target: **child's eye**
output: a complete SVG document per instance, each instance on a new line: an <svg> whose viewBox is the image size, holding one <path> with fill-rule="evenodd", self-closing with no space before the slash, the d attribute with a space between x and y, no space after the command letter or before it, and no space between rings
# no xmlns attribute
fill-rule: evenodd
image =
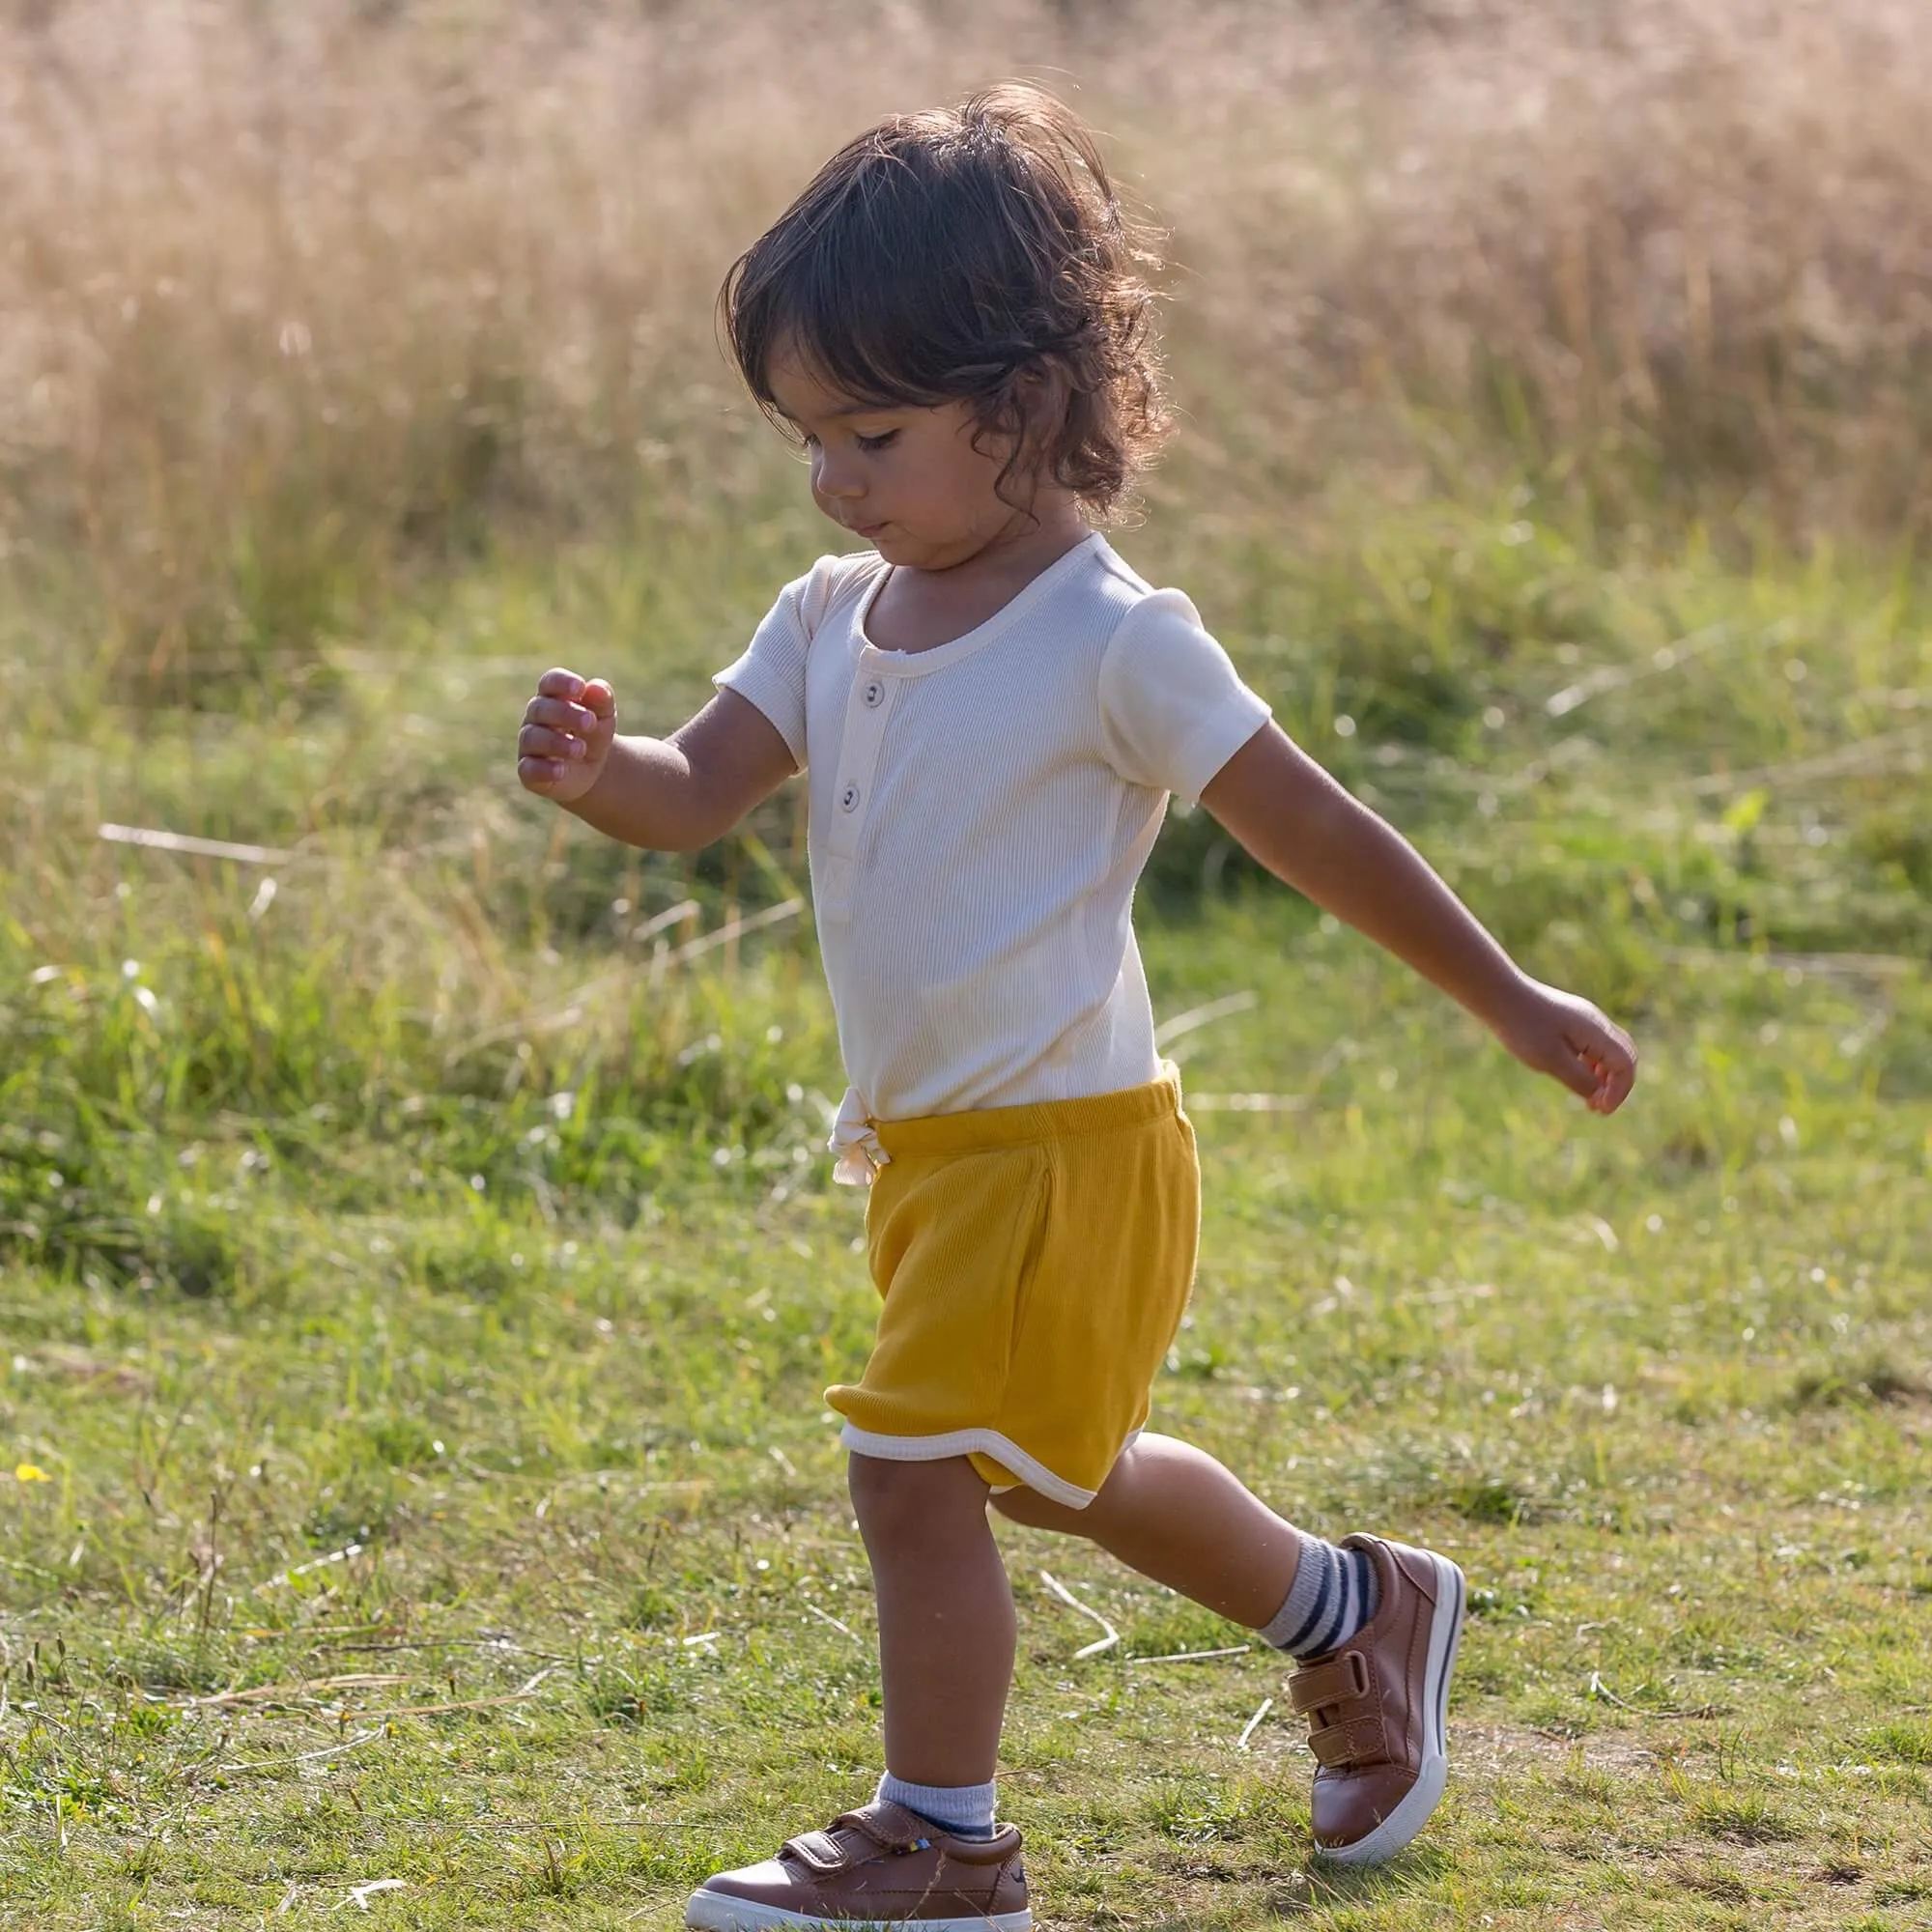
<svg viewBox="0 0 1932 1932"><path fill-rule="evenodd" d="M874 453L890 447L896 440L898 432L895 428L873 436L855 435L855 442L858 448L867 453Z"/></svg>

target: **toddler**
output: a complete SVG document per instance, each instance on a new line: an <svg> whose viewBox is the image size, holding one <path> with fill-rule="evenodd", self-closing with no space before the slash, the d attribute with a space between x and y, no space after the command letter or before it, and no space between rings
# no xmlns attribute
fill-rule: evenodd
<svg viewBox="0 0 1932 1932"><path fill-rule="evenodd" d="M860 545L788 584L702 711L666 740L618 736L611 686L557 668L541 677L518 737L521 783L629 844L685 851L718 838L796 771L808 774L814 913L850 1085L832 1135L839 1179L867 1185L869 1267L883 1301L875 1348L857 1381L831 1389L877 1594L886 1774L871 1799L753 1866L712 1876L688 1903L695 1928L880 1924L1017 1932L1031 1924L1019 1831L995 1821L995 1766L1016 1639L1012 1598L987 1513L1089 1538L1141 1573L1250 1628L1295 1661L1291 1701L1313 1726L1313 1837L1327 1859L1371 1865L1413 1839L1446 1782L1444 1713L1465 1603L1463 1574L1446 1556L1365 1533L1331 1543L1285 1521L1207 1453L1146 1430L1151 1384L1181 1319L1195 1266L1200 1176L1175 1070L1158 1060L1130 901L1171 796L1201 803L1267 869L1404 959L1485 1022L1514 1055L1610 1113L1632 1090L1633 1045L1591 1004L1525 977L1402 837L1296 750L1178 590L1150 587L1095 530L1158 443L1164 417L1141 248L1091 136L1065 106L1030 87L1003 86L951 110L890 120L847 145L731 270L721 300L734 357L759 404L808 452L814 502Z"/></svg>

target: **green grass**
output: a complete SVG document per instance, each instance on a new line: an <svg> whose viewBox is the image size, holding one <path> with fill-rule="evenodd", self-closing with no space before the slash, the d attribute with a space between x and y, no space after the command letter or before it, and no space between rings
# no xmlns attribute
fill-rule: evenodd
<svg viewBox="0 0 1932 1932"><path fill-rule="evenodd" d="M1258 1655L1136 1667L1132 1658L1238 1643L1241 1634L1080 1549L1009 1532L1024 1630L1005 1804L1028 1828L1048 1920L1245 1924L1290 1910L1322 1925L1722 1923L1730 1908L1844 1925L1932 1892L1932 1733L1921 1711L1932 1584L1917 1528L1931 1411L1922 1384L1870 1392L1871 1366L1928 1364L1923 1109L1876 1102L1838 1048L1858 1004L1826 984L1785 990L1783 1065L1738 1055L1720 1097L1711 1073L1763 994L1747 971L1692 975L1651 1051L1645 1109L1604 1124L1535 1090L1339 936L1287 934L1271 916L1219 915L1206 939L1162 929L1151 947L1165 1008L1226 986L1237 962L1263 1004L1200 1039L1189 1074L1208 1096L1267 1082L1312 1094L1304 1114L1203 1113L1210 1208L1199 1298L1159 1390L1156 1421L1204 1442L1312 1524L1388 1526L1456 1552L1477 1604L1457 1705L1458 1774L1439 1827L1378 1878L1326 1878L1306 1860L1307 1757L1283 1711L1281 1668ZM165 1915L321 1917L372 1878L408 1884L371 1902L398 1924L673 1922L681 1889L861 1792L879 1765L867 1581L818 1390L863 1353L869 1312L851 1201L811 1186L787 1194L745 1162L713 1179L696 1162L634 1228L440 1202L383 1212L318 1208L271 1168L246 1216L280 1256L277 1283L216 1301L16 1271L7 1280L5 1405L14 1453L46 1472L7 1497L6 1882L23 1924L166 1923ZM1038 1585L1045 1567L1120 1626L1122 1653L1073 1664L1091 1631ZM1244 1753L1235 1740L1265 1697L1277 1700Z"/></svg>
<svg viewBox="0 0 1932 1932"><path fill-rule="evenodd" d="M803 872L795 797L696 862L622 853L514 795L505 753L530 675L555 658L612 672L634 724L675 719L816 536L790 506L757 527L709 601L724 537L645 532L639 549L494 564L391 612L301 692L250 686L203 710L129 707L73 637L20 628L0 660L0 1895L24 1928L350 1922L356 1905L395 1926L674 1924L687 1888L864 1794L879 1766L871 1609L822 1389L863 1360L871 1318L854 1199L829 1187L818 1146L838 1068L808 930L792 916L680 959L678 950L798 895ZM1659 1927L1932 1924L1932 1570L1921 1530L1932 1411L1932 885L1921 806L1932 656L1914 581L1845 558L1726 564L1689 543L1604 558L1516 499L1386 515L1292 549L1159 521L1122 546L1153 575L1184 581L1290 726L1416 837L1535 970L1601 999L1640 1037L1638 1094L1606 1123L1514 1067L1448 1006L1243 868L1198 813L1170 828L1144 896L1149 971L1164 1019L1239 992L1254 1004L1179 1037L1207 1156L1208 1215L1197 1300L1157 1391L1156 1423L1204 1442L1313 1528L1380 1527L1455 1552L1475 1590L1444 1810L1417 1848L1376 1876L1337 1877L1308 1860L1308 1759L1267 1657L1138 1662L1242 1635L1081 1548L1007 1528L1023 1626L1003 1805L1023 1827L1045 1924ZM291 856L243 865L102 841L101 820L261 843ZM1092 1631L1038 1581L1045 1568L1116 1623L1122 1646L1075 1664Z"/></svg>

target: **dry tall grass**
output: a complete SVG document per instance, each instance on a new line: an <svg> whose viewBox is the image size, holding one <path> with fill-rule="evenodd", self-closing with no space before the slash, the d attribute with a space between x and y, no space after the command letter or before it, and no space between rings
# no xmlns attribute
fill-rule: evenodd
<svg viewBox="0 0 1932 1932"><path fill-rule="evenodd" d="M0 535L16 571L88 585L112 644L160 671L192 653L301 644L353 584L511 527L620 526L644 496L673 516L756 493L769 462L712 346L710 298L724 266L838 139L874 115L1019 71L1076 92L1173 236L1177 384L1193 419L1184 476L1211 464L1276 500L1368 451L1435 481L1491 453L1566 478L1616 522L1691 514L1892 535L1927 527L1932 401L1932 10L1921 0L1420 0L1344 9L1314 0L1138 7L1082 0L992 0L969 10L897 0L672 0L624 7L582 0L17 0L0 15Z"/></svg>

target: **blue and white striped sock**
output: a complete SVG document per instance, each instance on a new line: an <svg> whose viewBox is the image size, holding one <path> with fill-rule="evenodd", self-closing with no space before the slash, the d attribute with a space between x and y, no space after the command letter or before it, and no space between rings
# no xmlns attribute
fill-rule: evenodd
<svg viewBox="0 0 1932 1932"><path fill-rule="evenodd" d="M991 1839L995 1834L995 1782L958 1787L931 1787L901 1780L888 1772L881 1777L876 1798L901 1805L953 1836L970 1839Z"/></svg>
<svg viewBox="0 0 1932 1932"><path fill-rule="evenodd" d="M1321 1656L1345 1642L1374 1617L1378 1605L1378 1587L1374 1563L1366 1549L1345 1548L1296 1530L1300 1541L1299 1560L1293 1586L1281 1608L1260 1634L1265 1642L1300 1660Z"/></svg>

